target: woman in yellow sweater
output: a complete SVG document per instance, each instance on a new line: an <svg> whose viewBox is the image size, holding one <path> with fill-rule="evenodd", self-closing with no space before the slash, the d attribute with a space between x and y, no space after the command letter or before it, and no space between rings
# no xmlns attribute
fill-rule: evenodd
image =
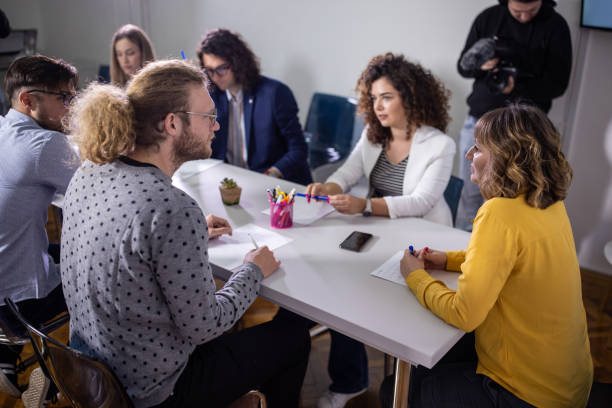
<svg viewBox="0 0 612 408"><path fill-rule="evenodd" d="M540 407L585 407L588 400L593 374L585 312L582 300L580 272L570 223L563 202L572 179L572 171L562 152L559 134L545 114L535 107L514 105L489 112L478 121L475 130L475 146L465 155L471 162L471 180L478 185L486 201L477 213L467 251L443 252L424 249L412 256L408 250L401 262L401 272L420 303L445 321L467 332L475 331L476 363L447 365L439 364L431 370L419 367L415 376L419 381L411 390L411 407L432 406L522 407L533 405ZM459 271L458 290L451 290L426 272L425 268Z"/></svg>

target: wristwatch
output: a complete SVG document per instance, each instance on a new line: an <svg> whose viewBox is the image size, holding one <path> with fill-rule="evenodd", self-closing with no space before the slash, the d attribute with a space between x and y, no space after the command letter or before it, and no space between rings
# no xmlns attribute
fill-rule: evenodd
<svg viewBox="0 0 612 408"><path fill-rule="evenodd" d="M366 198L366 203L365 208L362 214L363 216L368 217L372 215L371 199L370 201L369 197L367 200Z"/></svg>

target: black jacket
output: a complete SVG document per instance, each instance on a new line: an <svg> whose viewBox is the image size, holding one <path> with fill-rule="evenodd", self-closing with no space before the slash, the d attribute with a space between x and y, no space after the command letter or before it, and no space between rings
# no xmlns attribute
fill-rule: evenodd
<svg viewBox="0 0 612 408"><path fill-rule="evenodd" d="M458 71L463 77L475 78L472 91L467 100L470 110L470 115L478 117L493 109L505 106L507 102L519 100L537 105L546 112L551 108L552 99L563 94L569 82L572 60L572 50L569 28L564 18L552 8L557 4L551 0L544 0L538 14L528 23L520 23L508 12L507 1L499 0L500 4L486 9L478 15L471 27L465 46L459 59L479 39L496 36L504 42L512 44L513 55L509 59L518 71L514 89L509 95L491 93L486 83L486 72L479 69L469 71L462 69L458 62Z"/></svg>

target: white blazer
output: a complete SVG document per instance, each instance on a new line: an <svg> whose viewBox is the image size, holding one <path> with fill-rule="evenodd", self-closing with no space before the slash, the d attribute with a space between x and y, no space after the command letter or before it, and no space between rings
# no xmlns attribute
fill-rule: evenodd
<svg viewBox="0 0 612 408"><path fill-rule="evenodd" d="M420 217L434 222L452 226L452 218L450 210L444 199L443 194L450 178L456 147L455 142L448 136L436 128L422 125L414 134L403 180L403 191L401 196L388 196L384 198L388 208L390 218L394 218L407 216ZM382 146L373 144L367 139L367 126L354 149L341 167L328 178L326 182L333 182L341 186L342 190L346 191L364 176L368 179L368 186L371 173L382 150Z"/></svg>

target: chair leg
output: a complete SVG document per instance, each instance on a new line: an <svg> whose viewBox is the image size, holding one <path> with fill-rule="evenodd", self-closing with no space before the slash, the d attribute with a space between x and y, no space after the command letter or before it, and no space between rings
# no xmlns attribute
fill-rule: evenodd
<svg viewBox="0 0 612 408"><path fill-rule="evenodd" d="M385 353L384 356L384 377L394 374L395 358L392 356Z"/></svg>
<svg viewBox="0 0 612 408"><path fill-rule="evenodd" d="M320 325L318 325L310 329L310 337L313 338L328 331L330 329L326 326Z"/></svg>

